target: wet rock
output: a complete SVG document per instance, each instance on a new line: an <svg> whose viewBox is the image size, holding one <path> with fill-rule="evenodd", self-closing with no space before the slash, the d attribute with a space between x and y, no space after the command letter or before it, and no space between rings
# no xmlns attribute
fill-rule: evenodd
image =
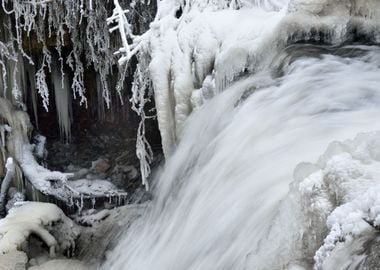
<svg viewBox="0 0 380 270"><path fill-rule="evenodd" d="M97 219L97 221L92 223L92 226L83 228L77 242L77 258L84 262L89 263L97 262L104 259L108 251L112 251L120 239L121 236L126 232L133 222L135 222L141 217L145 210L147 205L139 204L141 205L129 205L113 209L108 211L104 210L97 213L93 213L86 219ZM80 218L84 219L87 217L82 217Z"/></svg>
<svg viewBox="0 0 380 270"><path fill-rule="evenodd" d="M111 167L108 160L104 159L98 159L92 163L92 169L98 174L103 174L107 172Z"/></svg>

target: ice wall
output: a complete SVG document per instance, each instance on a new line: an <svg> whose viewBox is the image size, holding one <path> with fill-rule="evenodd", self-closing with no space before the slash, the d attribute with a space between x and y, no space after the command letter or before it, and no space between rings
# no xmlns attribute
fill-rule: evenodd
<svg viewBox="0 0 380 270"><path fill-rule="evenodd" d="M149 43L148 48L144 48L152 59L150 66L150 74L155 92L158 120L162 136L164 152L169 157L182 135L183 124L193 109L191 102L192 92L202 92L206 77L215 84L215 92L220 92L238 77L263 70L273 65L273 57L289 44L300 41L310 41L336 45L359 38L372 42L379 42L379 31L380 7L378 1L336 1L320 0L308 1L304 0L280 1L173 1L167 0L159 3L156 19L151 25L151 29L144 37Z"/></svg>

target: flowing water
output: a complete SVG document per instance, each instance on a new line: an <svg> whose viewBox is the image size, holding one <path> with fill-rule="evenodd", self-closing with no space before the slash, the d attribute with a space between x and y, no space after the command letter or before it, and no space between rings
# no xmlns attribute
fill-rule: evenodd
<svg viewBox="0 0 380 270"><path fill-rule="evenodd" d="M295 168L302 162L315 162L331 142L354 138L358 133L380 130L380 123L377 119L380 114L380 49L376 46L361 46L357 45L334 47L298 44L283 50L270 68L237 80L222 92L195 110L186 121L182 137L175 151L157 177L154 189L154 199L148 207L143 217L131 226L105 265L104 269L152 270L239 269L299 269L312 267L314 254L321 245L327 231L316 231L323 238L315 240L315 244L304 247L302 241L297 235L306 234L313 228L300 217L300 209L290 204L293 194L289 190Z"/></svg>
<svg viewBox="0 0 380 270"><path fill-rule="evenodd" d="M331 141L352 138L359 132L370 131L380 128L380 124L377 120L380 112L380 50L376 47L361 47L355 46L332 50L344 56L325 54L326 49L310 46L311 56L300 57L284 68L282 77L276 78L265 72L240 80L191 115L184 132L184 136L175 153L169 160L159 177L155 193L157 197L152 203L143 219L130 228L108 263L109 269L161 269L276 269L291 262L294 258L275 257L279 251L297 239L288 239L295 228L287 224L297 214L295 209L279 209L289 189L289 185L293 180L293 171L297 164L304 161L315 161L324 151ZM272 240L267 238L270 231L278 235ZM308 224L297 224L306 228ZM298 253L292 249L289 254Z"/></svg>

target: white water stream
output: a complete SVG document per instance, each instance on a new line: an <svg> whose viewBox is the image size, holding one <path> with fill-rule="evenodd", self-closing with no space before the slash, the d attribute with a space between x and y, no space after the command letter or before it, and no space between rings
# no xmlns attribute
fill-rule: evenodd
<svg viewBox="0 0 380 270"><path fill-rule="evenodd" d="M286 202L290 184L293 180L293 172L298 163L306 161L315 162L332 141L354 138L357 133L380 129L378 118L380 114L380 50L375 47L361 47L365 53L354 46L345 50L353 52L348 56L320 55L316 57L302 57L284 68L284 76L274 80L267 71L238 81L191 114L187 121L180 143L158 178L155 193L156 197L141 220L132 225L106 264L105 269L151 270L232 269L283 269L295 264L310 267L314 253L322 243L316 239L315 246L302 247L299 235L313 228L297 219L299 209ZM320 231L322 240L327 232ZM311 257L303 258L309 252Z"/></svg>

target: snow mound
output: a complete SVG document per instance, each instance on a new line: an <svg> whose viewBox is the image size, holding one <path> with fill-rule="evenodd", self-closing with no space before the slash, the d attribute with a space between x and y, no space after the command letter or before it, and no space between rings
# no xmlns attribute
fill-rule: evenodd
<svg viewBox="0 0 380 270"><path fill-rule="evenodd" d="M71 250L75 248L75 239L78 237L79 233L73 222L67 217L65 215L62 210L55 205L48 203L27 202L16 208L12 208L6 218L0 220L0 253L4 254L14 250L21 249L23 245L27 242L30 235L36 235L49 247L51 256L54 256L57 251L63 252Z"/></svg>

